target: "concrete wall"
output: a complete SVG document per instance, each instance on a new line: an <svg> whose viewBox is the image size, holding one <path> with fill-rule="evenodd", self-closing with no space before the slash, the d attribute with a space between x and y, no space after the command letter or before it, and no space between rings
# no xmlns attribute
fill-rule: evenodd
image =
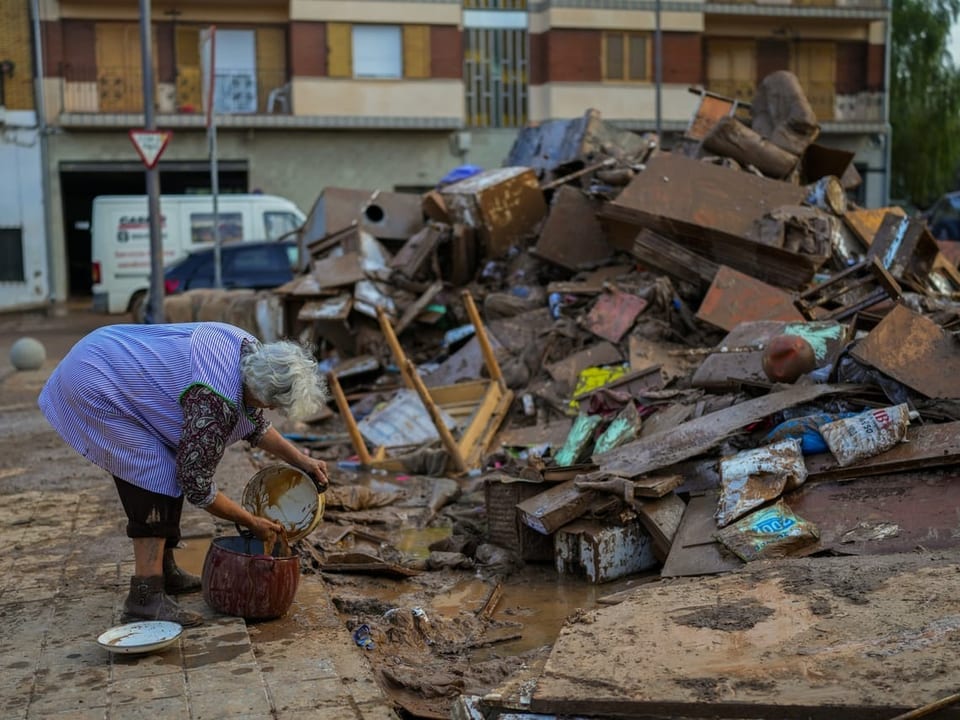
<svg viewBox="0 0 960 720"><path fill-rule="evenodd" d="M44 225L40 144L36 124L36 114L31 111L8 111L6 118L7 126L0 138L0 192L0 226L22 228L24 282L0 282L0 309L43 304L48 299L49 289L47 244Z"/></svg>
<svg viewBox="0 0 960 720"><path fill-rule="evenodd" d="M397 187L431 187L452 168L465 163L475 164L485 168L500 167L517 135L516 129L469 132L469 150L460 155L455 154L448 131L318 130L287 131L267 130L220 131L217 137L220 161L245 160L249 170L249 188L289 198L306 213L325 187L341 187L392 190ZM67 252L64 236L62 202L58 168L62 162L139 162L125 131L119 130L106 131L63 132L51 135L49 151L51 194L49 207L51 212L55 286L61 298L67 293ZM208 157L206 137L203 131L176 130L163 156L162 161L206 161ZM161 162L161 192L163 183Z"/></svg>

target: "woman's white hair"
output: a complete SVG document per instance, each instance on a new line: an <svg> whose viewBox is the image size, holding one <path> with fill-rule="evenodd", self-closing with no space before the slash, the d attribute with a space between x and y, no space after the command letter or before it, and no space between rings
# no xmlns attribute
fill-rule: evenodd
<svg viewBox="0 0 960 720"><path fill-rule="evenodd" d="M317 361L309 350L294 342L283 340L256 346L254 350L243 355L240 362L244 385L255 398L265 404L276 408L285 415L294 419L301 419L316 414L329 399L325 380L318 370Z"/></svg>

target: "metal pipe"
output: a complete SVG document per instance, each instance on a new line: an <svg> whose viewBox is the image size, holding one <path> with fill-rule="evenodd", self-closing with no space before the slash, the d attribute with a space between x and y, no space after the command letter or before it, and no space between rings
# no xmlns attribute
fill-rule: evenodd
<svg viewBox="0 0 960 720"><path fill-rule="evenodd" d="M663 142L662 137L662 43L661 20L661 0L656 0L655 7L654 61L655 65L655 101L656 133L658 137L658 141L662 147Z"/></svg>
<svg viewBox="0 0 960 720"><path fill-rule="evenodd" d="M146 170L146 182L150 239L150 257L151 273L149 291L148 323L164 323L163 304L164 289L163 276L162 219L160 204L160 187L159 168L155 166ZM151 0L139 0L140 14L140 30L143 88L144 118L145 130L156 131L156 124L154 102L154 80L152 56L151 25Z"/></svg>
<svg viewBox="0 0 960 720"><path fill-rule="evenodd" d="M49 176L48 147L49 130L46 119L46 108L44 88L44 74L42 32L40 17L39 0L31 0L31 9L34 40L35 85L35 100L40 158L41 192L42 191L44 239L46 251L47 287L50 302L55 306L60 298L55 277L54 246L52 235L52 224L50 215L51 185Z"/></svg>
<svg viewBox="0 0 960 720"><path fill-rule="evenodd" d="M892 129L890 119L890 110L891 74L892 62L891 58L892 48L892 2L887 1L887 17L885 21L884 74L884 101L883 105L884 119L884 161L885 165L884 172L884 189L883 206L890 205L892 182Z"/></svg>

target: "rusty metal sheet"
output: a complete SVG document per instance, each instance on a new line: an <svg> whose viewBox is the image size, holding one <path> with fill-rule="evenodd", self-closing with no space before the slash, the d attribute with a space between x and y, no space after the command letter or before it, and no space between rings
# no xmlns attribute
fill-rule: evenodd
<svg viewBox="0 0 960 720"><path fill-rule="evenodd" d="M570 270L575 271L594 267L611 256L614 252L607 240L603 227L596 216L600 203L588 197L580 189L565 185L557 189L552 200L550 210L533 251L538 257Z"/></svg>
<svg viewBox="0 0 960 720"><path fill-rule="evenodd" d="M302 240L305 246L317 240L355 224L375 237L384 239L405 240L419 231L423 226L422 200L420 195L409 193L398 193L373 190L327 187L319 195L304 224L302 232Z"/></svg>
<svg viewBox="0 0 960 720"><path fill-rule="evenodd" d="M784 205L800 205L806 197L806 190L799 186L721 167L679 156L665 154L651 158L645 171L637 175L615 200L607 204L600 212L600 217L656 231L696 249L697 253L717 263L726 265L781 287L798 288L806 284L825 259L796 253L758 243L753 236L755 223L771 210Z"/></svg>
<svg viewBox="0 0 960 720"><path fill-rule="evenodd" d="M452 221L474 229L478 232L489 257L497 257L505 254L510 247L530 233L546 214L546 204L535 173L532 169L524 167L506 167L486 171L443 188L442 196Z"/></svg>
<svg viewBox="0 0 960 720"><path fill-rule="evenodd" d="M350 252L335 256L329 256L320 260L313 261L311 273L319 288L335 288L353 284L364 279L366 275L362 266L362 256L357 252Z"/></svg>
<svg viewBox="0 0 960 720"><path fill-rule="evenodd" d="M612 289L598 298L584 320L584 327L597 336L614 343L618 343L627 332L631 329L636 318L647 306L648 301L634 294Z"/></svg>
<svg viewBox="0 0 960 720"><path fill-rule="evenodd" d="M625 718L654 717L685 718L775 718L787 720L874 720L893 717L957 692L954 672L930 672L931 667L951 668L960 624L955 602L960 590L960 567L954 558L923 557L850 557L784 560L748 566L741 572L685 583L663 583L641 586L617 605L597 609L562 629L532 693L529 712ZM959 718L960 707L938 711L936 718Z"/></svg>
<svg viewBox="0 0 960 720"><path fill-rule="evenodd" d="M856 153L812 143L805 149L802 161L803 184L811 184L826 176L834 176L840 179L845 189L851 189L856 187L863 181L853 164Z"/></svg>
<svg viewBox="0 0 960 720"><path fill-rule="evenodd" d="M856 359L872 366L914 390L931 398L960 399L960 383L956 382L960 374L960 349L956 340L932 320L898 304L866 337L852 348L851 353Z"/></svg>
<svg viewBox="0 0 960 720"><path fill-rule="evenodd" d="M877 257L885 269L898 279L904 278L909 273L914 277L922 281L928 276L939 251L937 243L927 229L925 222L888 214L883 220L875 235L867 257Z"/></svg>
<svg viewBox="0 0 960 720"><path fill-rule="evenodd" d="M960 547L960 536L957 532L957 509L960 505L960 472L956 466L948 469L864 477L851 482L837 481L810 481L797 490L786 494L783 498L797 514L816 525L820 531L820 540L810 551L829 550L841 553L873 555L912 552L921 547L931 550Z"/></svg>
<svg viewBox="0 0 960 720"><path fill-rule="evenodd" d="M892 214L905 217L906 213L898 206L869 209L861 209L845 212L844 219L846 224L863 243L865 247L869 247L872 243L875 235L887 214Z"/></svg>
<svg viewBox="0 0 960 720"><path fill-rule="evenodd" d="M695 316L701 320L729 332L741 323L762 320L777 320L791 322L801 322L806 319L795 306L793 295L731 268L721 265Z"/></svg>

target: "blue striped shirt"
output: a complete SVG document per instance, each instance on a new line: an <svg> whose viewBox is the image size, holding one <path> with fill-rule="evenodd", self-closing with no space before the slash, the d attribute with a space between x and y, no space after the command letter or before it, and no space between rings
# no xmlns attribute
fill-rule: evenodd
<svg viewBox="0 0 960 720"><path fill-rule="evenodd" d="M198 323L143 325L111 325L95 330L77 343L56 368L40 393L39 406L50 424L77 452L113 475L147 490L178 498L182 493L177 477L176 453L182 434L184 418L179 399L189 387L199 384L209 388L237 409L237 421L224 445L252 436L258 437L264 432L262 413L245 414L240 361L243 342L257 342L251 334L226 323Z"/></svg>

